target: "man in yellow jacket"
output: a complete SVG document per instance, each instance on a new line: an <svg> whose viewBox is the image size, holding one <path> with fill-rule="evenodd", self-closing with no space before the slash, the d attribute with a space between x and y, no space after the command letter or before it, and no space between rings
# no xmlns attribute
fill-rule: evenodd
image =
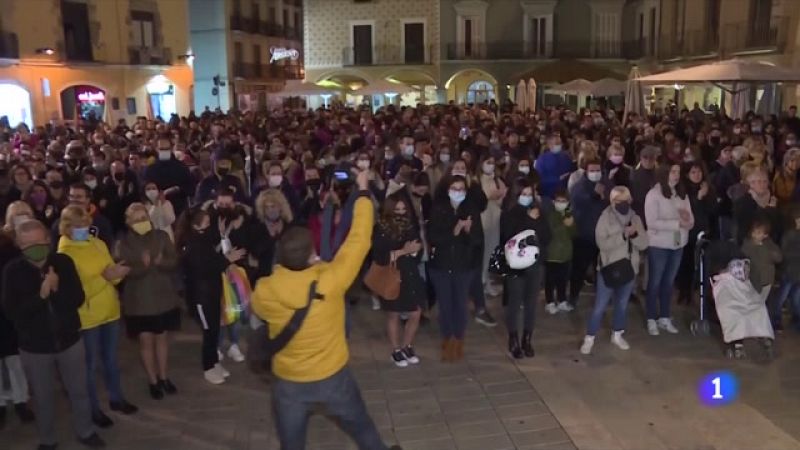
<svg viewBox="0 0 800 450"><path fill-rule="evenodd" d="M343 428L356 442L361 450L383 450L387 448L368 414L355 379L347 366L349 354L345 333L345 293L355 279L370 247L374 218L374 208L368 192L368 174L364 170L356 179L360 195L355 204L352 224L348 236L331 263L320 262L315 252L310 231L306 228L293 228L286 231L277 244L277 265L272 275L258 281L253 295L252 306L255 314L268 323L270 338L274 339L289 322L295 311L304 308L308 303L308 294L312 283L316 282L316 299L312 301L302 324L287 345L273 357L272 369L277 379L273 385L273 400L276 413L276 423L282 450L301 450L305 448L307 422L312 406L323 403L330 414L339 420Z"/></svg>

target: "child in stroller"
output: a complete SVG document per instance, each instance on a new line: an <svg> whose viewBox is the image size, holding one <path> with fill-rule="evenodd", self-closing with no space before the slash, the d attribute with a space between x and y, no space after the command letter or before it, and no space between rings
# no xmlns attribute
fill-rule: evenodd
<svg viewBox="0 0 800 450"><path fill-rule="evenodd" d="M754 338L759 340L768 358L772 358L774 334L767 307L765 296L755 289L749 279L750 262L742 253L736 244L730 241L717 241L710 245L708 251L712 289L715 307L722 331L724 341L727 346L726 357L740 359L746 357L743 339Z"/></svg>

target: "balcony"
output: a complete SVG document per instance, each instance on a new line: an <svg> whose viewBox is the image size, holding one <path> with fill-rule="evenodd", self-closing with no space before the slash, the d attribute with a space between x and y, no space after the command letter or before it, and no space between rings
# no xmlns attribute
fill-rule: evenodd
<svg viewBox="0 0 800 450"><path fill-rule="evenodd" d="M264 36L271 37L282 37L282 27L272 22L264 21L258 21L258 33Z"/></svg>
<svg viewBox="0 0 800 450"><path fill-rule="evenodd" d="M559 58L594 59L612 59L627 58L625 50L630 46L620 40L607 40L598 42L575 41L548 42L543 46L538 46L521 41L515 41L484 43L451 43L447 44L446 55L448 60L541 60Z"/></svg>
<svg viewBox="0 0 800 450"><path fill-rule="evenodd" d="M237 62L235 60L232 64L232 72L234 77L237 78L249 80L284 79L286 78L283 66L275 65Z"/></svg>
<svg viewBox="0 0 800 450"><path fill-rule="evenodd" d="M374 46L371 53L358 53L351 47L345 47L343 50L343 66L350 66L391 65L398 64L409 64L424 65L431 64L431 56L433 53L433 46L423 46L416 48L404 48L398 45L383 45L381 46Z"/></svg>
<svg viewBox="0 0 800 450"><path fill-rule="evenodd" d="M302 80L304 77L304 71L301 65L288 65L287 66L283 66L284 76L285 79L296 80Z"/></svg>
<svg viewBox="0 0 800 450"><path fill-rule="evenodd" d="M744 22L725 25L723 29L721 44L722 50L727 54L770 51L777 52L783 52L786 47L788 40L789 17L773 17L770 23L764 23Z"/></svg>
<svg viewBox="0 0 800 450"><path fill-rule="evenodd" d="M16 33L6 32L0 32L0 58L19 59L19 48L18 37Z"/></svg>
<svg viewBox="0 0 800 450"><path fill-rule="evenodd" d="M144 47L132 46L128 48L129 56L129 63L132 65L168 65L172 64L172 60L171 49L160 47L149 48L151 47Z"/></svg>
<svg viewBox="0 0 800 450"><path fill-rule="evenodd" d="M695 30L685 32L681 38L668 34L663 35L659 38L657 57L662 60L680 59L713 55L719 53L719 40L718 35L711 30Z"/></svg>
<svg viewBox="0 0 800 450"><path fill-rule="evenodd" d="M295 28L291 27L287 27L286 26L284 36L285 34L285 38L290 39L296 39L300 37L297 35L297 31Z"/></svg>
<svg viewBox="0 0 800 450"><path fill-rule="evenodd" d="M232 15L230 18L230 27L232 31L237 31L249 33L257 33L259 30L259 24L257 20L254 20L237 15Z"/></svg>

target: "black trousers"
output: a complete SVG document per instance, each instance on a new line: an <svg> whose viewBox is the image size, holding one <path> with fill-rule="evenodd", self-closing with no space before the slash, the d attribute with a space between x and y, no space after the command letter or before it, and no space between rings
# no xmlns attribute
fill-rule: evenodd
<svg viewBox="0 0 800 450"><path fill-rule="evenodd" d="M221 306L219 301L206 304L196 304L197 317L202 329L202 366L204 371L212 369L218 362L218 349L220 330L221 310Z"/></svg>
<svg viewBox="0 0 800 450"><path fill-rule="evenodd" d="M576 305L585 280L587 270L591 265L595 264L598 256L599 250L593 241L579 238L573 240L573 248L572 269L570 279L570 303Z"/></svg>
<svg viewBox="0 0 800 450"><path fill-rule="evenodd" d="M562 262L551 262L549 261L545 263L545 297L547 303L552 303L556 301L561 302L567 301L567 286L570 276L570 261Z"/></svg>
<svg viewBox="0 0 800 450"><path fill-rule="evenodd" d="M676 283L679 293L679 301L691 301L692 293L697 289L695 259L696 240L690 238L683 250L682 257L679 267L678 273L676 277Z"/></svg>

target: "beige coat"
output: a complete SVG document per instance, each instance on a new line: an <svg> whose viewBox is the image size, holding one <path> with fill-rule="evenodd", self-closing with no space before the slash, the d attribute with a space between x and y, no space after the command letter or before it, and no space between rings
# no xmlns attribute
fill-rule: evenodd
<svg viewBox="0 0 800 450"><path fill-rule="evenodd" d="M628 242L623 236L624 228L629 224L621 222L613 206L609 206L602 213L596 226L595 235L600 254L598 265L599 269L624 258L630 259L635 272L639 269L639 253L648 248L648 237L641 220L635 213L631 212L631 224L636 228L637 234L632 241L632 251L629 253Z"/></svg>
<svg viewBox="0 0 800 450"><path fill-rule="evenodd" d="M143 316L158 315L169 311L179 306L180 302L173 280L173 275L177 267L178 259L175 247L170 238L164 231L154 230L144 235L139 235L131 230L120 240L117 250L119 260L123 261L132 268L125 280L125 285L122 291L122 308L124 316ZM150 263L146 268L143 261L143 255L146 251L150 256ZM156 262L160 254L160 262Z"/></svg>

